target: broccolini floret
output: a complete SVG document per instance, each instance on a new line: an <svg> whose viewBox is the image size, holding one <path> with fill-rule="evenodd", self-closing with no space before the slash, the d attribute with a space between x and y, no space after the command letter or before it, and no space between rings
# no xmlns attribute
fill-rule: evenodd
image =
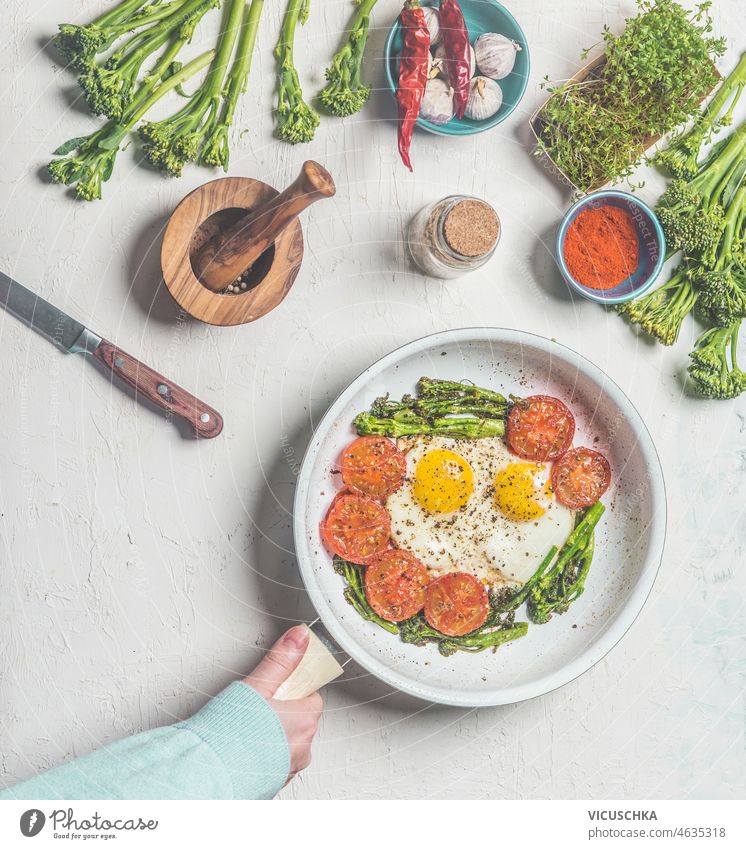
<svg viewBox="0 0 746 849"><path fill-rule="evenodd" d="M687 254L704 251L716 243L722 230L724 214L720 204L709 205L709 195L706 199L695 189L682 180L676 180L671 183L662 196L655 210L665 234L667 246L674 252L681 250Z"/></svg>
<svg viewBox="0 0 746 849"><path fill-rule="evenodd" d="M697 303L697 314L705 323L715 327L726 327L746 316L746 283L743 279L739 279L731 268L708 271L696 280L699 291Z"/></svg>
<svg viewBox="0 0 746 849"><path fill-rule="evenodd" d="M667 346L673 345L677 339L684 320L697 302L698 294L692 285L690 271L683 265L678 268L667 282L653 291L639 298L624 303L617 307L617 311L648 334Z"/></svg>
<svg viewBox="0 0 746 849"><path fill-rule="evenodd" d="M308 19L310 0L289 0L280 35L275 51L279 66L278 100L277 111L278 120L277 133L278 137L292 144L308 142L312 140L319 122L319 117L315 110L303 100L303 94L294 60L294 48L295 30L299 20L303 25Z"/></svg>
<svg viewBox="0 0 746 849"><path fill-rule="evenodd" d="M687 182L681 179L674 180L663 194L655 210L665 234L668 249L673 252L681 250L687 255L706 252L719 242L725 223L724 204L726 200L724 196L733 176L742 166L742 160L746 146L746 123L740 126L718 149L717 155L707 161L694 178Z"/></svg>
<svg viewBox="0 0 746 849"><path fill-rule="evenodd" d="M712 328L704 332L699 338L695 348L690 354L690 363L688 370L697 394L705 398L725 400L735 398L746 390L746 373L739 368L737 361L737 344L741 322L740 320L725 328Z"/></svg>
<svg viewBox="0 0 746 849"><path fill-rule="evenodd" d="M74 139L58 148L54 154L65 154L73 150L77 151L72 155L53 160L48 164L48 172L53 181L67 185L75 184L75 192L80 199L89 201L101 198L102 184L108 180L111 175L120 144L126 132L122 134L113 122L109 122L100 130L83 139Z"/></svg>
<svg viewBox="0 0 746 849"><path fill-rule="evenodd" d="M143 65L152 54L173 38L180 38L184 45L190 41L197 25L207 11L219 5L220 0L190 0L177 4L179 8L169 16L128 39L102 66L92 62L79 76L78 80L89 108L94 114L103 115L119 121L132 100Z"/></svg>
<svg viewBox="0 0 746 849"><path fill-rule="evenodd" d="M91 66L96 55L108 49L121 35L139 28L151 25L169 16L185 3L185 0L173 0L165 5L159 0L125 0L87 25L61 24L53 42L69 67L80 72Z"/></svg>
<svg viewBox="0 0 746 849"><path fill-rule="evenodd" d="M199 162L204 142L213 135L220 122L220 106L228 65L242 22L244 0L228 0L223 27L214 59L202 85L189 97L186 104L172 116L156 122L148 122L139 127L139 134L144 143L143 150L145 157L151 164L173 176L180 176L186 162Z"/></svg>
<svg viewBox="0 0 746 849"><path fill-rule="evenodd" d="M344 117L357 113L363 106L370 96L371 88L363 82L361 77L362 65L370 23L370 13L378 0L355 0L358 8L353 19L348 39L335 56L325 73L327 84L319 95L321 102L331 113L340 117Z"/></svg>

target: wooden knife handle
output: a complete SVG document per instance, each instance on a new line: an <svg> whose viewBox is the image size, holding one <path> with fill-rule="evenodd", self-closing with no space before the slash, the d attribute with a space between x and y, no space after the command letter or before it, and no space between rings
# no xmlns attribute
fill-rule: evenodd
<svg viewBox="0 0 746 849"><path fill-rule="evenodd" d="M219 413L173 382L168 379L103 338L93 352L94 356L115 375L134 390L136 394L143 396L169 414L182 418L190 425L198 438L212 438L219 435L223 427L223 419Z"/></svg>
<svg viewBox="0 0 746 849"><path fill-rule="evenodd" d="M333 196L336 190L332 175L317 162L307 161L303 165L298 177L282 192L257 209L250 212L222 233L210 240L198 250L192 259L193 268L204 286L214 292L220 292L261 256L273 243L290 222L315 201Z"/></svg>

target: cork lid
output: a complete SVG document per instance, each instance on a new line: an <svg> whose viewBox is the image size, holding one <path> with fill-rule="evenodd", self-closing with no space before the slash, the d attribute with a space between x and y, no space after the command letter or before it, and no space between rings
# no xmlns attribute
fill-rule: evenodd
<svg viewBox="0 0 746 849"><path fill-rule="evenodd" d="M500 224L495 210L486 202L474 199L460 200L448 213L443 224L443 235L448 246L456 253L466 257L476 257L488 253L495 245L499 236Z"/></svg>

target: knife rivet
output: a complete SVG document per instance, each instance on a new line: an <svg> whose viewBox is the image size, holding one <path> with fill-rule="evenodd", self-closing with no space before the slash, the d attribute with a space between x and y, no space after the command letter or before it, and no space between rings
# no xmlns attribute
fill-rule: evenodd
<svg viewBox="0 0 746 849"><path fill-rule="evenodd" d="M200 415L200 418L201 422L206 423L210 421L210 417L208 413L204 413Z"/></svg>
<svg viewBox="0 0 746 849"><path fill-rule="evenodd" d="M114 358L114 365L119 368L121 368L124 364L124 359L118 356Z"/></svg>
<svg viewBox="0 0 746 849"><path fill-rule="evenodd" d="M169 389L167 385L160 383L157 387L157 391L160 395L165 396L169 393Z"/></svg>

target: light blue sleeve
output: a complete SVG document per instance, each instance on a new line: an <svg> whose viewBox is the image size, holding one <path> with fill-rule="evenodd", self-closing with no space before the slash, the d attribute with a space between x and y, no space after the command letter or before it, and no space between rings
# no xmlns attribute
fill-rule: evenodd
<svg viewBox="0 0 746 849"><path fill-rule="evenodd" d="M0 793L0 800L165 799L270 799L279 791L287 780L290 766L289 749L279 718L265 699L245 683L234 682L214 698L193 717L181 723L152 730L116 742L75 760L51 769Z"/></svg>

